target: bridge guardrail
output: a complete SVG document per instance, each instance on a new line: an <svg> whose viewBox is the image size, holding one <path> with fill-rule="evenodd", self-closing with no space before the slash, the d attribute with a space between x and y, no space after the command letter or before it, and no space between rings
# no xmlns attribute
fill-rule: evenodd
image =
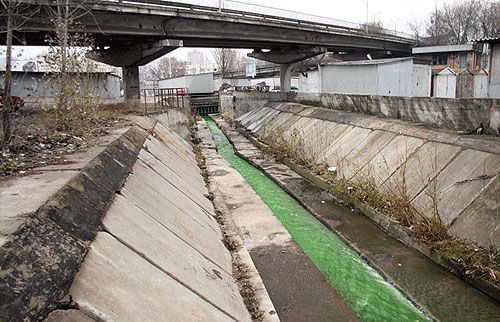
<svg viewBox="0 0 500 322"><path fill-rule="evenodd" d="M375 33L381 36L389 36L410 39L414 39L413 35L408 34L394 30L379 28L375 32L364 23L355 23L337 19L315 15L289 10L260 5L250 4L232 0L194 0L178 2L158 0L103 0L107 2L123 3L148 4L149 5L170 7L182 9L229 13L243 16L260 18L269 20L295 23L305 25L313 24L319 26L330 28L340 28L344 30L348 30L354 33L368 33L372 35Z"/></svg>

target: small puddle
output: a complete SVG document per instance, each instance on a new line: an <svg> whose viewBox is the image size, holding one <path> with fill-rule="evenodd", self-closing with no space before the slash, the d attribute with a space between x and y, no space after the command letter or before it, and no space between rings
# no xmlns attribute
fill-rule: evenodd
<svg viewBox="0 0 500 322"><path fill-rule="evenodd" d="M396 289L382 278L378 273L361 259L359 255L346 245L334 234L312 216L308 211L271 179L259 170L235 154L232 146L213 120L206 118L206 122L212 133L219 154L240 173L278 218L304 252L323 273L335 289L341 293L352 310L364 321L428 321L432 320L416 307Z"/></svg>

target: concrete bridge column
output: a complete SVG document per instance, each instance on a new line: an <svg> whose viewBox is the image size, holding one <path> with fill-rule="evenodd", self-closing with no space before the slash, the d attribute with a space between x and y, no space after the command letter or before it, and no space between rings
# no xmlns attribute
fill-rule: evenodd
<svg viewBox="0 0 500 322"><path fill-rule="evenodd" d="M265 52L260 49L257 49L247 55L254 58L278 64L281 66L280 75L280 92L291 92L291 64L307 59L326 52L326 48L320 47L301 47L299 48L287 48L275 49Z"/></svg>
<svg viewBox="0 0 500 322"><path fill-rule="evenodd" d="M283 93L292 91L291 90L291 64L281 64L280 67L280 91Z"/></svg>
<svg viewBox="0 0 500 322"><path fill-rule="evenodd" d="M125 101L129 102L140 101L140 87L139 70L139 66L135 65L136 66L126 66L122 67L123 75L124 91L124 95Z"/></svg>
<svg viewBox="0 0 500 322"><path fill-rule="evenodd" d="M140 100L140 93L139 66L142 66L182 46L183 44L182 40L176 40L171 39L167 40L153 41L131 45L124 47L112 47L104 49L97 49L88 53L87 57L113 66L122 67L124 86L124 97L126 102L131 102Z"/></svg>

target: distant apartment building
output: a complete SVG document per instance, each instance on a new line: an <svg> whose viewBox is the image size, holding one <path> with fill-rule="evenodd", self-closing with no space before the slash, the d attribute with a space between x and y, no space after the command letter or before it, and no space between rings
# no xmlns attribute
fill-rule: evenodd
<svg viewBox="0 0 500 322"><path fill-rule="evenodd" d="M205 54L197 50L193 50L193 51L188 52L187 57L187 61L188 65L199 65L204 64L205 60Z"/></svg>
<svg viewBox="0 0 500 322"><path fill-rule="evenodd" d="M187 54L187 58L186 75L192 75L208 73L213 73L217 66L215 63L212 63L207 60L204 53L199 51L195 49L195 50L191 51Z"/></svg>

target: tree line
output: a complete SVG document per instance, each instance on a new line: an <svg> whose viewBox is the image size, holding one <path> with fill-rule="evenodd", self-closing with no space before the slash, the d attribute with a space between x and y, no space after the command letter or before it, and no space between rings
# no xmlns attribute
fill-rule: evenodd
<svg viewBox="0 0 500 322"><path fill-rule="evenodd" d="M416 21L408 22L409 26L415 35L426 45L453 45L466 44L478 39L500 37L500 2L493 0L465 0L443 5L441 8L437 8L430 16L423 21Z"/></svg>

